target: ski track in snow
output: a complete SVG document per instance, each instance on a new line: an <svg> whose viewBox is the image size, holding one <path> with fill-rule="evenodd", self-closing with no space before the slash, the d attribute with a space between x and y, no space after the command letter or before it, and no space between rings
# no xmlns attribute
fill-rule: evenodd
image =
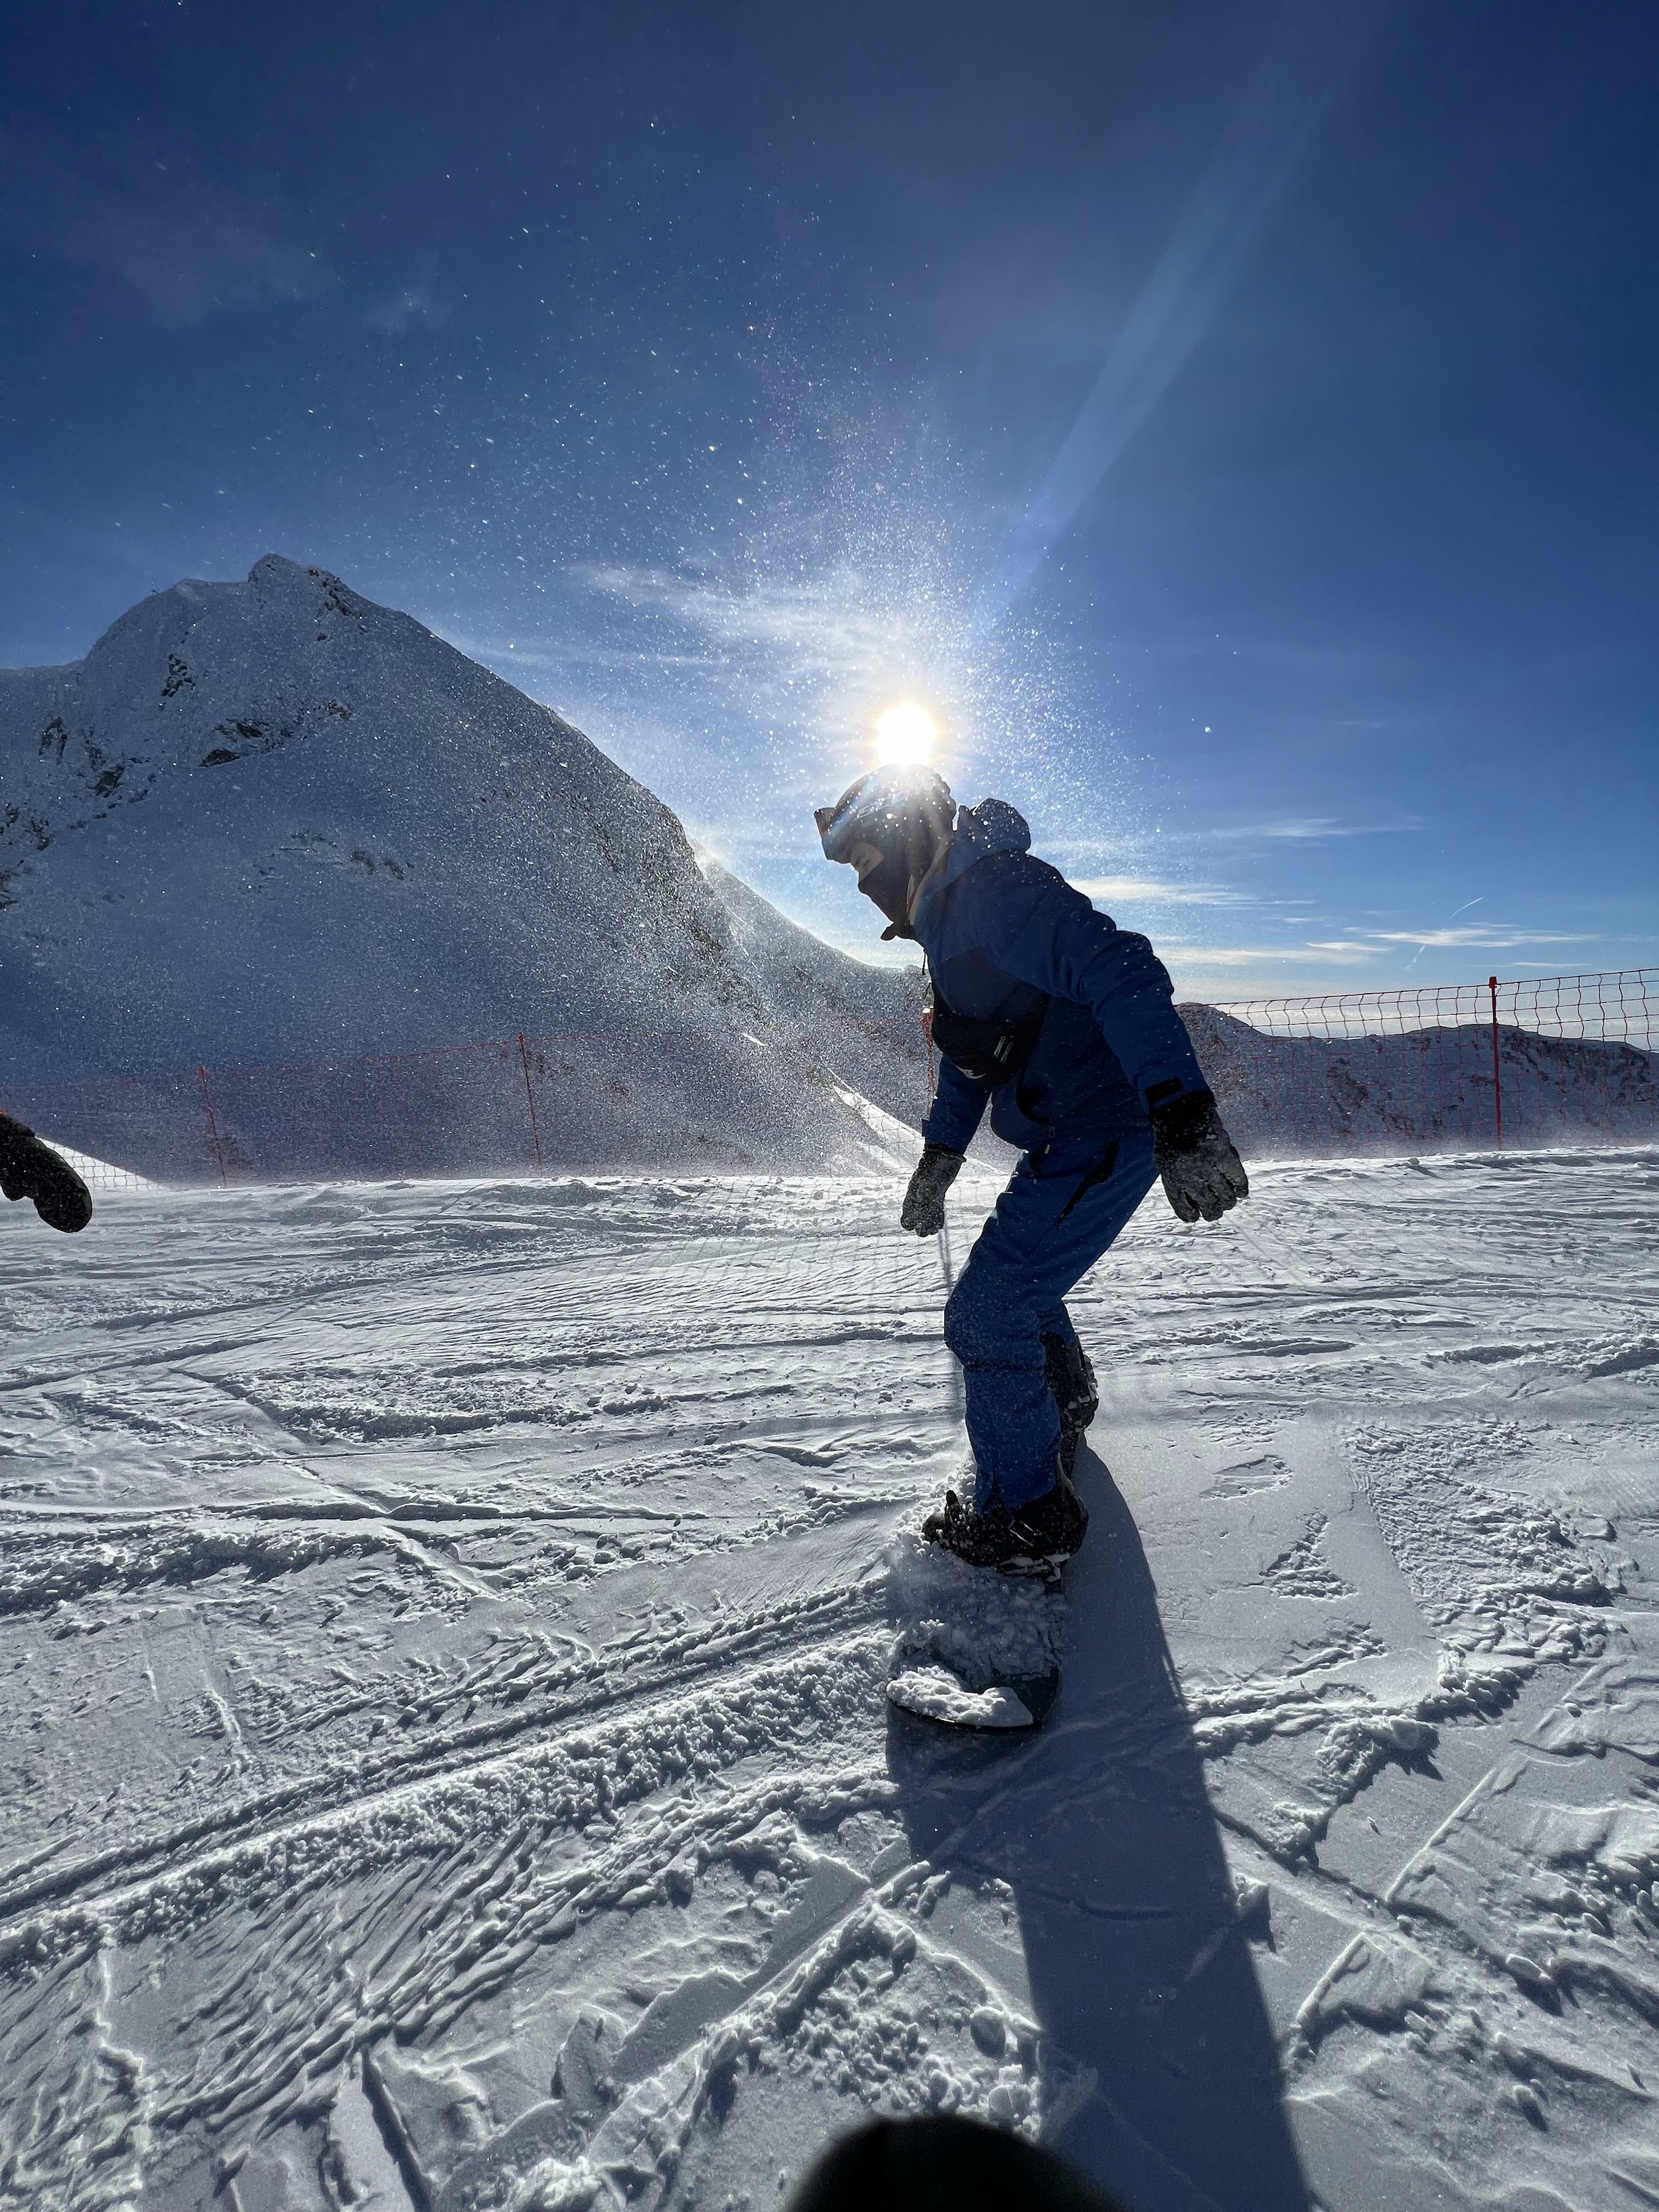
<svg viewBox="0 0 1659 2212"><path fill-rule="evenodd" d="M1659 1541L1659 1154L1645 1151L1267 1168L1226 1224L1186 1230L1152 1202L1073 1303L1103 1392L1080 1480L1095 1525L1067 1579L1066 1688L1042 1734L1000 1742L945 1734L886 1705L894 1620L932 1607L970 1644L992 1618L915 1550L920 1512L962 1468L959 1386L939 1342L940 1258L894 1230L899 1184L880 1180L611 1178L110 1195L85 1238L49 1241L15 1208L0 1224L0 1672L7 1698L0 1886L0 2203L44 2207L462 2208L772 2205L824 2138L872 2110L963 2109L1055 2142L1146 2212L1227 2206L1622 2208L1659 2202L1659 1643L1649 1597ZM952 1194L952 1249L960 1256L996 1186L969 1177Z"/></svg>

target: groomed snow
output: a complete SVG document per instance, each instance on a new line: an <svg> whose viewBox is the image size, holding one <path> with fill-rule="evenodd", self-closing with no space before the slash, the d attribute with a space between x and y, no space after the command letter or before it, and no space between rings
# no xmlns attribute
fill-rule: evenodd
<svg viewBox="0 0 1659 2212"><path fill-rule="evenodd" d="M0 1636L6 1765L0 1881L0 2202L43 2207L776 2206L817 2143L871 2108L960 2107L1043 2135L1146 2212L1492 2206L1601 2212L1659 2201L1659 1645L1647 1578L1659 1554L1659 1155L1650 1151L1269 1169L1225 1224L1183 1230L1155 1199L1075 1302L1104 1399L1080 1479L1095 1526L1071 1574L1064 1694L1038 1735L961 1737L889 1709L890 1587L914 1580L919 1515L960 1468L959 1401L939 1340L940 1255L896 1233L897 1181L574 1181L112 1194L75 1241L3 1211ZM994 1184L954 1194L957 1257Z"/></svg>

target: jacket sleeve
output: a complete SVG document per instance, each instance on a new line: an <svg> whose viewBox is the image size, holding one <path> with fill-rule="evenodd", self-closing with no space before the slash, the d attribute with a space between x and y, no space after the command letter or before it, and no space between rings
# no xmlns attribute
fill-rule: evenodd
<svg viewBox="0 0 1659 2212"><path fill-rule="evenodd" d="M1120 929L1046 864L1033 863L1046 879L1034 899L1017 897L999 901L984 941L987 952L1005 972L1052 995L1087 1005L1144 1106L1151 1109L1207 1087L1184 1024L1174 1007L1171 980L1145 936Z"/></svg>
<svg viewBox="0 0 1659 2212"><path fill-rule="evenodd" d="M973 1082L941 1054L937 1097L922 1124L923 1142L939 1145L957 1152L965 1152L981 1122L990 1095L985 1086Z"/></svg>

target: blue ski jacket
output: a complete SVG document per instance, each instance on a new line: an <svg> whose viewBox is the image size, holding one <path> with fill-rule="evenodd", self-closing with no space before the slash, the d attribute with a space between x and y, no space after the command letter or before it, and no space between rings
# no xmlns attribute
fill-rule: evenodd
<svg viewBox="0 0 1659 2212"><path fill-rule="evenodd" d="M1018 1074L993 1091L941 1058L938 1096L922 1127L925 1140L963 1152L990 1103L992 1127L1009 1144L1039 1155L1054 1140L1098 1137L1103 1146L1147 1125L1149 1109L1206 1087L1183 1022L1174 1008L1170 980L1145 936L1120 930L1053 867L1030 855L1029 825L1011 805L991 798L959 811L944 866L924 887L911 921L937 990L952 1011L975 1019L1013 1019L1050 1000L1035 1048Z"/></svg>

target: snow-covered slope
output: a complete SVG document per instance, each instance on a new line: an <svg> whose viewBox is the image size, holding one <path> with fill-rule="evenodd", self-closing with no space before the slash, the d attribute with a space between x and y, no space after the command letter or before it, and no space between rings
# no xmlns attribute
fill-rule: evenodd
<svg viewBox="0 0 1659 2212"><path fill-rule="evenodd" d="M1453 1150L1492 1143L1497 1127L1492 1030L1485 1024L1346 1038L1271 1036L1215 1007L1190 1003L1181 1009L1229 1127L1248 1158ZM1498 1052L1506 1142L1534 1147L1585 1139L1645 1142L1659 1138L1659 1091L1650 1053L1620 1041L1545 1036L1506 1024L1499 1030Z"/></svg>
<svg viewBox="0 0 1659 2212"><path fill-rule="evenodd" d="M1046 2136L1144 2212L1627 2212L1659 2197L1653 2029L1659 2014L1659 1154L1632 1152L1264 1170L1249 1203L1213 1229L1182 1229L1155 1195L1073 1304L1105 1395L1079 1476L1095 1521L1067 1581L1071 1643L1060 1707L1037 1740L975 1745L890 1716L882 1695L894 1591L912 1592L917 1519L960 1463L939 1255L896 1231L896 1181L550 1182L117 1196L74 1241L0 1211L0 1403L6 1407L0 1558L0 2199L41 2212L245 2212L778 2205L814 2146L874 2107L958 2106ZM966 1176L951 1196L957 1256L995 1186Z"/></svg>
<svg viewBox="0 0 1659 2212"><path fill-rule="evenodd" d="M823 1053L847 1083L914 1128L928 1107L925 1060L917 1047L926 995L922 967L878 968L851 958L783 916L769 902L712 858L702 857L702 872L727 916L735 954L780 1031L804 1039L817 1037Z"/></svg>
<svg viewBox="0 0 1659 2212"><path fill-rule="evenodd" d="M233 1063L299 1062L447 1046L471 1038L578 1034L579 1075L562 1090L548 1135L553 1158L602 1158L613 1121L618 1158L826 1161L860 1139L823 1068L848 1026L829 1004L780 1032L676 817L575 730L404 616L365 601L328 574L269 556L241 585L183 583L134 607L74 666L0 672L0 1070L9 1085ZM370 1167L376 1124L401 1120L396 1165L420 1164L417 1135L475 1109L445 1096L449 1071L432 1067L408 1096L363 1097L329 1161ZM294 1148L293 1130L263 1127L252 1097L234 1133L253 1161ZM888 1054L922 1066L914 1034ZM101 1129L62 1132L100 1149ZM496 1158L487 1128L472 1161Z"/></svg>

